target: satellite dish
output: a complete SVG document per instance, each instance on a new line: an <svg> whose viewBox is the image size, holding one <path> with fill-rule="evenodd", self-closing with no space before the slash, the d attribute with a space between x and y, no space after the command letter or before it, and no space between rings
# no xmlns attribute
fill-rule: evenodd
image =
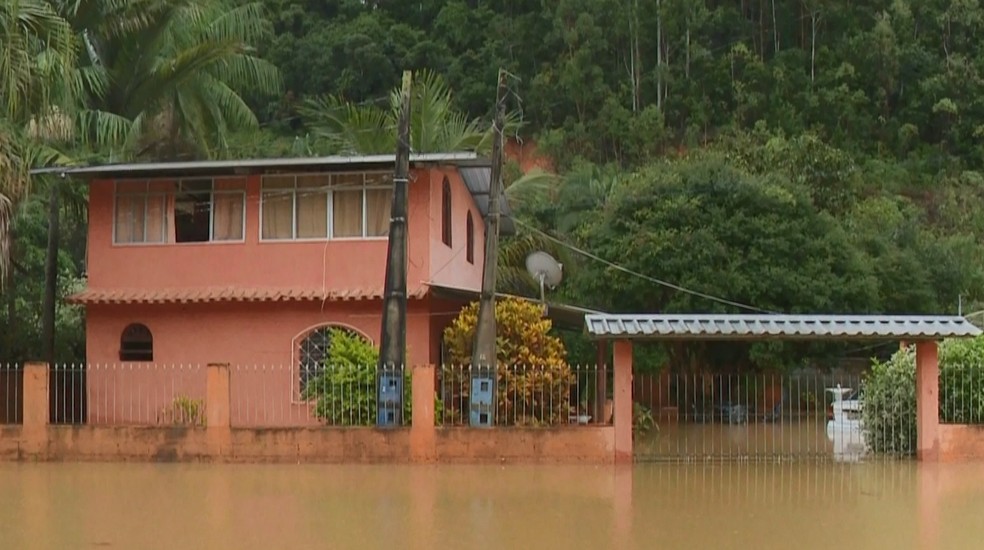
<svg viewBox="0 0 984 550"><path fill-rule="evenodd" d="M562 264L558 263L550 254L542 251L535 251L528 255L526 259L526 267L531 276L538 281L540 288L541 301L546 307L545 296L545 285L554 288L562 282Z"/></svg>

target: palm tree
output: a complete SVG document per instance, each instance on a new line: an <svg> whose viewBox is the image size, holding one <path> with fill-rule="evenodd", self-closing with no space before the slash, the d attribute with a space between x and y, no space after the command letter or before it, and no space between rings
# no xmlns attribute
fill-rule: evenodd
<svg viewBox="0 0 984 550"><path fill-rule="evenodd" d="M337 96L308 99L299 110L314 135L323 139L331 152L346 154L379 154L393 152L396 147L396 128L399 105L399 89L394 89L390 96L388 109L374 104L356 104ZM478 118L470 118L464 113L455 109L451 90L441 75L427 69L415 75L412 91L411 126L411 146L414 153L461 151L488 152L491 148L493 135L491 125ZM521 126L519 112L513 112L506 115L506 132L515 131Z"/></svg>
<svg viewBox="0 0 984 550"><path fill-rule="evenodd" d="M11 239L10 226L17 204L30 192L30 168L40 160L48 159L53 152L30 139L61 128L62 113L74 111L74 102L78 89L74 74L77 47L70 27L49 2L38 0L9 0L0 3L0 81L0 288L5 284L9 272Z"/></svg>
<svg viewBox="0 0 984 550"><path fill-rule="evenodd" d="M116 155L159 158L222 155L228 148L227 136L236 130L257 128L257 118L243 98L244 92L279 93L281 86L280 72L273 65L255 56L254 44L261 38L265 24L261 3L242 3L231 0L61 0L62 11L83 43L85 54L77 75L89 93L89 110L81 116L84 138L117 145Z"/></svg>

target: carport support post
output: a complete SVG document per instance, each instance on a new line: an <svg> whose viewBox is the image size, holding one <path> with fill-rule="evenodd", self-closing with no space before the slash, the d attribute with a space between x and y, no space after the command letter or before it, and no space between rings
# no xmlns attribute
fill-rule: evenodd
<svg viewBox="0 0 984 550"><path fill-rule="evenodd" d="M614 345L614 374L613 379L615 450L615 463L629 463L633 462L632 413L633 409L632 396L633 357L632 350L632 342L628 340L615 340Z"/></svg>
<svg viewBox="0 0 984 550"><path fill-rule="evenodd" d="M607 383L608 345L607 341L600 340L596 343L597 349L596 363L597 371L596 377L595 406L594 417L596 423L603 424L607 424L609 419L605 416L607 397Z"/></svg>
<svg viewBox="0 0 984 550"><path fill-rule="evenodd" d="M916 346L916 396L917 436L917 459L921 461L938 461L940 444L939 433L939 372L938 347L936 341L917 341Z"/></svg>

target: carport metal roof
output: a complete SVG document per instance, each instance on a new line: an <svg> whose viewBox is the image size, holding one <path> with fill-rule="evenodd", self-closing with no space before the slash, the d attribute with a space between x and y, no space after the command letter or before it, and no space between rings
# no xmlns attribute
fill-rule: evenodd
<svg viewBox="0 0 984 550"><path fill-rule="evenodd" d="M589 314L584 317L588 336L597 339L681 340L748 340L885 339L930 340L952 337L970 337L980 335L983 331L961 316L891 316L869 315L737 315L715 314Z"/></svg>

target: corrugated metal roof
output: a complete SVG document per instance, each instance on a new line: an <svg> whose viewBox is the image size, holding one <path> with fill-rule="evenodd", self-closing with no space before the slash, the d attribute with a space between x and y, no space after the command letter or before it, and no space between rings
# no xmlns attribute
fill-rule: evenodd
<svg viewBox="0 0 984 550"><path fill-rule="evenodd" d="M476 204L484 218L488 216L490 204L491 167L487 166L464 166L458 169L465 184L475 200ZM504 194L500 197L500 234L510 235L515 233L515 225L511 217L511 211L507 200Z"/></svg>
<svg viewBox="0 0 984 550"><path fill-rule="evenodd" d="M257 170L287 168L346 166L355 165L365 166L372 165L385 166L395 164L395 152L394 154L308 157L186 161L106 164L89 166L43 168L32 170L32 174L54 173L72 176L145 175L153 174L157 175L178 174L186 172L207 173L239 173ZM411 154L410 163L439 163L452 164L476 162L481 159L473 152L448 152L446 153L431 153Z"/></svg>
<svg viewBox="0 0 984 550"><path fill-rule="evenodd" d="M382 298L383 288L359 288L328 290L317 288L198 287L184 288L144 289L87 289L66 298L69 303L84 304L130 304L134 303L149 304L185 303L235 302L281 302L304 301L356 301ZM427 286L421 286L409 293L409 298L416 299L424 297L427 292Z"/></svg>
<svg viewBox="0 0 984 550"><path fill-rule="evenodd" d="M890 316L868 315L732 315L710 314L592 314L585 317L586 330L590 336L600 339L698 340L825 339L931 339L949 337L968 337L980 335L982 331L961 316Z"/></svg>

